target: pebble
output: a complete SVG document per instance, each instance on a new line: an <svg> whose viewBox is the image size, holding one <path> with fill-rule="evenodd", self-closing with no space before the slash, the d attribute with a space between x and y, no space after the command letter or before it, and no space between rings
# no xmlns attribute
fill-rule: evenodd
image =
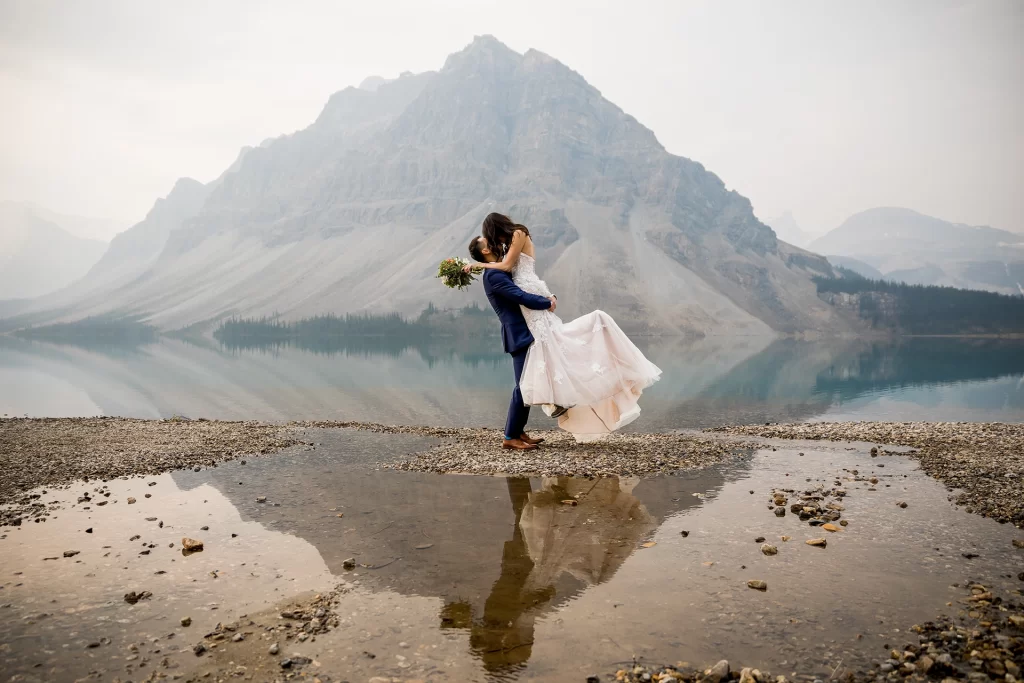
<svg viewBox="0 0 1024 683"><path fill-rule="evenodd" d="M760 580L748 580L747 584L749 588L762 591L767 591L767 582Z"/></svg>
<svg viewBox="0 0 1024 683"><path fill-rule="evenodd" d="M761 551L764 555L769 556L778 555L778 548L773 545L765 543L761 547Z"/></svg>
<svg viewBox="0 0 1024 683"><path fill-rule="evenodd" d="M730 668L728 660L720 660L706 672L704 680L710 683L718 683L729 678L730 674Z"/></svg>
<svg viewBox="0 0 1024 683"><path fill-rule="evenodd" d="M279 644L275 642L269 648L268 653L271 655L277 655L279 652Z"/></svg>
<svg viewBox="0 0 1024 683"><path fill-rule="evenodd" d="M181 544L185 551L197 551L202 550L204 546L203 541L186 537L182 537Z"/></svg>
<svg viewBox="0 0 1024 683"><path fill-rule="evenodd" d="M806 544L811 546L824 548L828 545L826 539L822 538L816 538L814 539L810 539L805 542Z"/></svg>
<svg viewBox="0 0 1024 683"><path fill-rule="evenodd" d="M137 593L132 591L124 595L124 601L129 604L133 605L141 600L150 598L153 594L148 591L144 590Z"/></svg>
<svg viewBox="0 0 1024 683"><path fill-rule="evenodd" d="M189 627L191 625L192 621L191 617L183 617L180 621L181 626L185 627Z"/></svg>
<svg viewBox="0 0 1024 683"><path fill-rule="evenodd" d="M713 428L706 431L737 436L753 436L769 438L881 443L912 448L906 455L917 460L926 473L958 491L954 501L970 512L1024 528L1024 497L1020 493L1020 477L1024 470L1024 424L989 422L827 422L777 425L756 425ZM871 477L871 483L878 484L877 477Z"/></svg>

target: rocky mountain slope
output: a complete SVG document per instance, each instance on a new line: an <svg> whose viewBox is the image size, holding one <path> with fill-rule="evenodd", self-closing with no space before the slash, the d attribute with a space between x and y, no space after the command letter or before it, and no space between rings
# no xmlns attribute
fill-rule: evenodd
<svg viewBox="0 0 1024 683"><path fill-rule="evenodd" d="M0 202L0 299L18 299L35 297L60 288L81 277L96 263L106 248L106 242L76 236L54 221L55 215L32 205L13 202Z"/></svg>
<svg viewBox="0 0 1024 683"><path fill-rule="evenodd" d="M1024 294L1024 234L987 227L979 227L952 223L902 208L876 208L853 215L840 226L811 243L808 248L817 253L852 258L867 264L881 273L885 278L914 284L941 285L1011 294ZM845 265L841 260L832 260L836 264Z"/></svg>
<svg viewBox="0 0 1024 683"><path fill-rule="evenodd" d="M334 94L312 126L247 151L222 178L207 187L176 188L166 204L189 192L189 205L152 231L167 234L160 253L139 274L128 236L142 234L141 224L126 233L87 278L98 285L91 294L35 306L32 320L111 314L138 316L166 330L230 316L280 315L289 320L324 313L395 311L414 316L427 306L458 307L483 299L479 286L467 293L446 291L433 277L441 258L463 254L486 213L499 210L530 226L539 248L542 272L560 298L560 311L566 318L598 307L612 313L629 332L757 334L843 331L849 323L818 298L810 276L832 271L825 259L782 242L752 214L750 203L698 163L668 153L649 130L609 101L571 69L541 52L516 53L492 37L479 37L435 72L381 79Z"/></svg>

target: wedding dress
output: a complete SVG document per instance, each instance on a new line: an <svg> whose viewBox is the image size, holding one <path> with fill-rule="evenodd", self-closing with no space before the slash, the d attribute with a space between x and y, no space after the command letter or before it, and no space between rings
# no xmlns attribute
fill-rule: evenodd
<svg viewBox="0 0 1024 683"><path fill-rule="evenodd" d="M643 390L661 378L661 370L647 359L607 313L597 310L565 323L553 312L546 310L531 310L524 307L523 314L535 341L529 349L520 381L520 388L525 405L553 404L570 408L559 419L559 427L573 434L578 442L593 441L625 426L636 419L640 413L638 402ZM547 297L553 296L547 285L536 273L534 258L521 253L512 272L514 282L526 292Z"/></svg>

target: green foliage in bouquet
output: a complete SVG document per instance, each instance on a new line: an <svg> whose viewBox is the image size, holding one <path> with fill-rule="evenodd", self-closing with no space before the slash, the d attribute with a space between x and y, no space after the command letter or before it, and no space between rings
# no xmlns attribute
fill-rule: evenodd
<svg viewBox="0 0 1024 683"><path fill-rule="evenodd" d="M461 290L469 286L475 279L474 274L464 272L463 269L466 265L469 265L469 261L465 259L452 257L444 260L440 263L437 275L448 288L453 288Z"/></svg>

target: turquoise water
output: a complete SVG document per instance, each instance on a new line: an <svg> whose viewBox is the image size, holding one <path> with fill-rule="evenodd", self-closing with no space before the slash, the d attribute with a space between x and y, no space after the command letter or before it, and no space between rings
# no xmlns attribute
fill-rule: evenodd
<svg viewBox="0 0 1024 683"><path fill-rule="evenodd" d="M154 418L176 415L225 419L340 419L412 424L498 425L503 423L513 374L510 363L494 339L417 344L394 340L359 340L354 344L322 343L313 348L277 347L235 348L170 340L132 347L56 345L0 337L0 414L39 416L113 415ZM1024 421L1024 342L995 340L913 339L894 342L834 341L821 342L771 341L748 338L712 338L702 340L638 339L638 343L664 371L663 380L647 392L642 402L644 413L633 429L648 430L740 423L822 420L923 420ZM546 420L538 413L532 422L541 427Z"/></svg>

